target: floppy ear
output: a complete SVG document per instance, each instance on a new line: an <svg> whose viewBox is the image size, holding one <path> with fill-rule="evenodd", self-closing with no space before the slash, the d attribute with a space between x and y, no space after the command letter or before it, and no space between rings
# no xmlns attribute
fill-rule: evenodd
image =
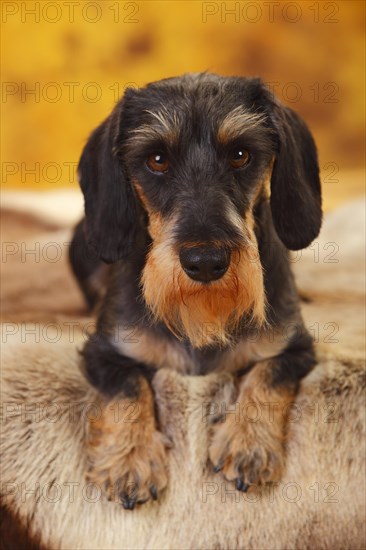
<svg viewBox="0 0 366 550"><path fill-rule="evenodd" d="M316 146L309 130L303 120L292 110L274 101L272 105L271 119L278 138L277 153L271 179L271 196L270 200L273 222L278 235L286 247L291 250L297 250L307 247L319 233L322 219L321 198L321 187Z"/></svg>
<svg viewBox="0 0 366 550"><path fill-rule="evenodd" d="M111 115L91 135L83 151L78 168L80 184L85 199L86 233L88 245L101 259L108 263L112 263L128 255L132 250L135 237L138 216L136 202L132 187L129 182L115 148L119 133L121 107L118 105Z"/></svg>

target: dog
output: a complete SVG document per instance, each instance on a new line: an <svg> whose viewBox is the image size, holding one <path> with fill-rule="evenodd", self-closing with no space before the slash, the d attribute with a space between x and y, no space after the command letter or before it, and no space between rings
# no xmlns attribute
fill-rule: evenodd
<svg viewBox="0 0 366 550"><path fill-rule="evenodd" d="M138 504L157 499L168 483L167 460L171 440L159 430L151 381L158 368L165 367L196 376L223 370L236 376L236 404L241 412L251 405L261 408L262 414L254 421L244 415L225 414L213 424L207 460L216 474L234 482L237 490L246 492L253 485L278 481L284 468L287 413L302 381L317 362L312 339L305 329L291 267L290 251L305 248L317 237L322 223L321 190L316 146L308 127L294 111L280 103L259 78L229 77L200 73L165 79L138 89L128 88L107 119L92 133L82 153L78 169L80 185L85 199L85 217L77 226L70 249L71 265L90 308L97 307L97 327L81 351L84 376L97 391L100 414L88 423L87 450L89 465L88 479L101 486L106 495L131 510Z"/></svg>

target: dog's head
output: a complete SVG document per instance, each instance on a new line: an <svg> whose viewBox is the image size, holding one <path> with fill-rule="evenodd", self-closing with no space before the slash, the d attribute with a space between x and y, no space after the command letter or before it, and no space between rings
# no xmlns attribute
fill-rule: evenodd
<svg viewBox="0 0 366 550"><path fill-rule="evenodd" d="M244 315L261 325L265 317L265 298L262 269L258 255L254 213L257 202L265 198L268 186L273 223L279 238L288 249L295 250L307 247L318 234L321 223L321 195L316 147L306 124L293 111L277 102L259 78L227 78L206 74L198 74L163 80L138 90L129 88L110 116L91 136L83 152L79 166L81 187L85 197L86 223L89 244L105 262L113 262L129 256L133 250L141 226L146 224L152 241L141 278L142 291L147 304L156 318L163 321L177 334L187 337L194 346L226 342L238 322Z"/></svg>

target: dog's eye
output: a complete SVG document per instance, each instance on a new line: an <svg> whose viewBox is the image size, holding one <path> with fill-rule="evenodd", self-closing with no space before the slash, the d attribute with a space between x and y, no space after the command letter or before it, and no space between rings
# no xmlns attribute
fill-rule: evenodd
<svg viewBox="0 0 366 550"><path fill-rule="evenodd" d="M239 149L235 150L231 155L229 160L232 167L235 168L240 168L244 166L248 163L250 159L250 155L249 152L244 149Z"/></svg>
<svg viewBox="0 0 366 550"><path fill-rule="evenodd" d="M148 157L146 164L147 164L148 168L154 172L156 172L165 173L168 169L169 165L169 161L163 153L154 153Z"/></svg>

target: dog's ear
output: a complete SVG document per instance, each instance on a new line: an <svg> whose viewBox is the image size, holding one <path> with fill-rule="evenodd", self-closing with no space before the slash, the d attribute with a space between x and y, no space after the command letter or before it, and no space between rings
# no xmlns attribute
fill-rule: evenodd
<svg viewBox="0 0 366 550"><path fill-rule="evenodd" d="M277 154L274 163L271 179L271 196L270 200L273 222L278 235L287 248L291 250L298 250L306 247L319 235L322 219L321 196L321 189L317 151L312 135L303 120L292 110L274 101L272 109L272 120L278 137Z"/></svg>
<svg viewBox="0 0 366 550"><path fill-rule="evenodd" d="M107 263L112 263L127 256L131 252L135 238L138 215L136 201L132 187L127 177L122 163L118 155L117 149L123 115L123 99L111 114L91 135L82 153L78 168L80 185L84 195L85 207L86 234L88 245L95 254Z"/></svg>
<svg viewBox="0 0 366 550"><path fill-rule="evenodd" d="M278 235L286 247L291 250L297 250L307 247L319 233L322 221L321 190L317 152L313 138L304 121L292 110L282 105L259 78L248 79L247 87L252 102L257 111L263 111L267 114L269 123L276 137L276 156L274 162L271 180L271 196L270 200L273 222Z"/></svg>

